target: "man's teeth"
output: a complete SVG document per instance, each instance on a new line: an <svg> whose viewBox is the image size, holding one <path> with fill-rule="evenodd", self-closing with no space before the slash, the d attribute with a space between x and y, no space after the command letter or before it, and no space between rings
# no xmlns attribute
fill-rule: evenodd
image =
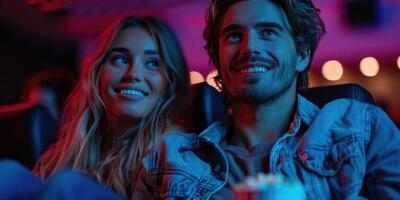
<svg viewBox="0 0 400 200"><path fill-rule="evenodd" d="M140 91L133 89L123 89L120 91L121 94L128 95L144 96L144 93Z"/></svg>
<svg viewBox="0 0 400 200"><path fill-rule="evenodd" d="M245 68L240 70L240 72L245 73L257 73L262 72L266 72L269 70L266 67L262 66L252 66L254 67Z"/></svg>

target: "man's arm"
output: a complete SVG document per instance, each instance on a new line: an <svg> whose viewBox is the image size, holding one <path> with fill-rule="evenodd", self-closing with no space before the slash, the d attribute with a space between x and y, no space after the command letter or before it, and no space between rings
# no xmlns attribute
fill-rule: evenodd
<svg viewBox="0 0 400 200"><path fill-rule="evenodd" d="M367 149L366 156L367 165L366 174L364 180L364 191L368 190L368 196L372 199L400 199L400 131L386 114L385 112L378 108L372 108L371 123L371 135L369 144Z"/></svg>

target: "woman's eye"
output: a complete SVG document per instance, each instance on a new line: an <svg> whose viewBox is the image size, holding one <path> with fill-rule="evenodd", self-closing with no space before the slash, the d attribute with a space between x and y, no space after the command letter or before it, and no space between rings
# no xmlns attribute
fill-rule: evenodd
<svg viewBox="0 0 400 200"><path fill-rule="evenodd" d="M160 63L158 59L152 59L150 60L149 60L145 63L146 67L151 68L151 69L154 68L158 67L160 64Z"/></svg>
<svg viewBox="0 0 400 200"><path fill-rule="evenodd" d="M128 59L124 56L119 55L117 56L112 57L112 58L111 62L116 65L128 65L129 63Z"/></svg>
<svg viewBox="0 0 400 200"><path fill-rule="evenodd" d="M231 43L237 43L241 41L242 39L242 34L239 32L232 32L228 34L226 40Z"/></svg>

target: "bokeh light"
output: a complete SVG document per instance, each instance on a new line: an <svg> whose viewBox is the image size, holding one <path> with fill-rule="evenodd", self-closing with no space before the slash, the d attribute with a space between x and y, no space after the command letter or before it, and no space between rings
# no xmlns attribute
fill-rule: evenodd
<svg viewBox="0 0 400 200"><path fill-rule="evenodd" d="M214 80L214 77L218 75L218 71L216 70L211 71L209 74L208 74L206 78L206 82L211 86L219 91L220 91L220 90L216 84Z"/></svg>
<svg viewBox="0 0 400 200"><path fill-rule="evenodd" d="M400 70L400 55L397 59L397 65Z"/></svg>
<svg viewBox="0 0 400 200"><path fill-rule="evenodd" d="M367 57L363 59L362 59L360 63L360 70L362 74L368 77L372 77L376 75L379 71L379 64L376 58L372 57Z"/></svg>
<svg viewBox="0 0 400 200"><path fill-rule="evenodd" d="M196 71L190 71L190 83L192 84L201 83L199 82L204 82L204 78L202 74Z"/></svg>
<svg viewBox="0 0 400 200"><path fill-rule="evenodd" d="M341 63L339 61L335 60L326 61L322 68L322 74L324 77L326 79L330 81L336 81L340 79L342 77L343 73L343 67Z"/></svg>

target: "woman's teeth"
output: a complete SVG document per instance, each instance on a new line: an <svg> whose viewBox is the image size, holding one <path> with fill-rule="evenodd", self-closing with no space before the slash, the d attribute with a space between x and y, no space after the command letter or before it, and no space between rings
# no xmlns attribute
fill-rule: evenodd
<svg viewBox="0 0 400 200"><path fill-rule="evenodd" d="M144 96L145 96L143 92L133 89L123 89L120 91L121 94L128 95Z"/></svg>

